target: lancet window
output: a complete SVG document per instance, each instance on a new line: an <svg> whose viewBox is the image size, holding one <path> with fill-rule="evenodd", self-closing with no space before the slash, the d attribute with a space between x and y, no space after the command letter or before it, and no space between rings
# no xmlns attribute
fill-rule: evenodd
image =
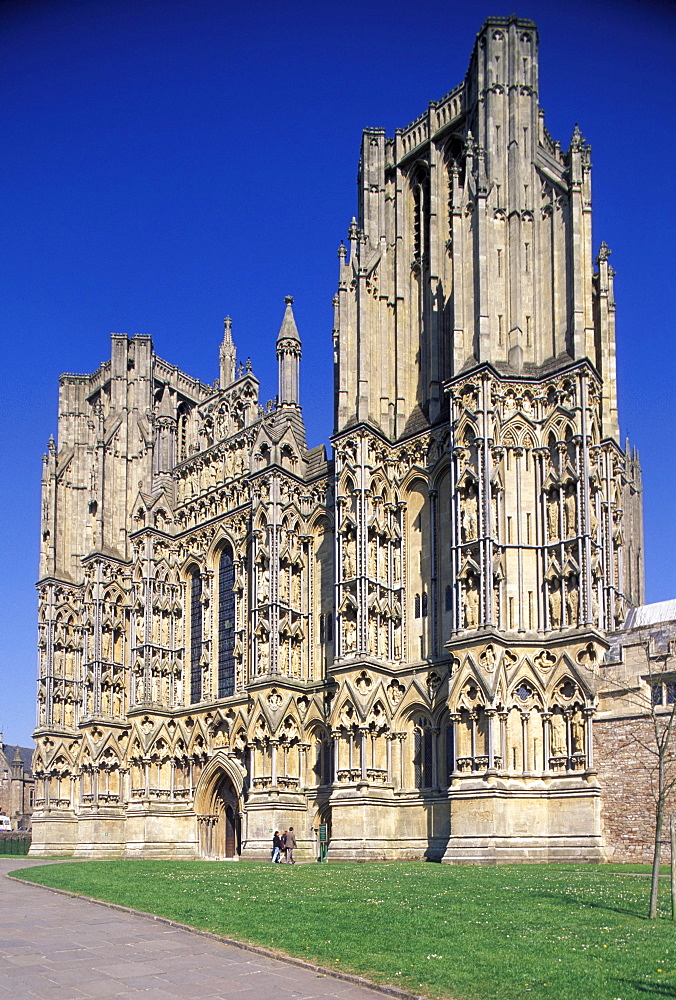
<svg viewBox="0 0 676 1000"><path fill-rule="evenodd" d="M234 656L235 634L235 597L233 589L234 583L234 568L232 550L227 544L222 550L219 562L218 628L218 696L222 698L233 694L235 687L235 661Z"/></svg>
<svg viewBox="0 0 676 1000"><path fill-rule="evenodd" d="M434 733L428 719L420 718L417 723L414 732L414 779L416 788L432 788L432 761L433 751L432 744Z"/></svg>
<svg viewBox="0 0 676 1000"><path fill-rule="evenodd" d="M201 700L202 692L201 662L202 642L202 579L199 569L195 568L191 576L190 589L190 702L194 703Z"/></svg>

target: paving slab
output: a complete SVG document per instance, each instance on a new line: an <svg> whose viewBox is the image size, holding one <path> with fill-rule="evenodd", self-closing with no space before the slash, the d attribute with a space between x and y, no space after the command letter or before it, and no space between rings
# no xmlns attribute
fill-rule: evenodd
<svg viewBox="0 0 676 1000"><path fill-rule="evenodd" d="M11 996L13 1000L91 1000L92 996L117 1000L375 1000L384 990L334 978L309 967L288 963L186 930L176 928L142 915L104 907L78 897L72 897L5 877L11 870L46 863L16 857L0 859L0 997Z"/></svg>

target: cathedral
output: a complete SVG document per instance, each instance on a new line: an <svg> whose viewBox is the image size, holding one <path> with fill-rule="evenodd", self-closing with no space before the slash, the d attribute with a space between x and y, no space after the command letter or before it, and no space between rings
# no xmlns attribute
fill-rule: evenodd
<svg viewBox="0 0 676 1000"><path fill-rule="evenodd" d="M465 79L392 136L374 127L363 132L358 179L358 211L340 248L334 311L334 430L330 449L307 447L299 389L302 340L287 296L276 342L278 396L263 407L252 365L238 363L230 318L225 319L217 382L207 386L158 356L149 337L112 334L110 358L93 373L61 376L57 435L43 458L33 856L269 859L273 831L294 826L300 858L340 860L428 859L449 862L601 860L609 855L598 752L599 676L613 635L644 598L640 469L637 454L620 443L616 393L614 276L606 244L592 249L590 148L577 127L567 148L549 135L538 101L538 34L533 22L513 17L488 19L479 32Z"/></svg>

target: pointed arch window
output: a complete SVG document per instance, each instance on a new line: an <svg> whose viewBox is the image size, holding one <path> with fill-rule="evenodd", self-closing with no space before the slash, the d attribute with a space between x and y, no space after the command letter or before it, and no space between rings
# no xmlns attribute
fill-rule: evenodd
<svg viewBox="0 0 676 1000"><path fill-rule="evenodd" d="M202 649L202 580L200 570L196 567L191 575L190 588L190 700L192 704L201 701L202 693L201 657Z"/></svg>
<svg viewBox="0 0 676 1000"><path fill-rule="evenodd" d="M421 717L417 722L414 732L414 774L415 786L420 789L432 787L432 742L434 735L429 719Z"/></svg>
<svg viewBox="0 0 676 1000"><path fill-rule="evenodd" d="M234 657L235 629L234 563L231 546L227 545L222 550L219 562L218 629L218 697L223 698L233 694L235 689L235 661Z"/></svg>

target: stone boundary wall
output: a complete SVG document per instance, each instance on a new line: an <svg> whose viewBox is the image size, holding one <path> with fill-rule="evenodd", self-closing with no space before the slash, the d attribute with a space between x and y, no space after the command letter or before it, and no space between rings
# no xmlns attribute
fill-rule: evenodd
<svg viewBox="0 0 676 1000"><path fill-rule="evenodd" d="M602 816L603 834L609 861L647 863L652 861L655 816L655 799L651 789L651 779L656 760L639 742L645 743L649 748L654 742L650 718L630 717L594 720L594 756L602 788ZM676 792L671 795L667 805L663 840L669 841L669 817L676 814ZM670 859L669 842L663 843L661 861L667 863ZM673 745L676 750L676 732Z"/></svg>

